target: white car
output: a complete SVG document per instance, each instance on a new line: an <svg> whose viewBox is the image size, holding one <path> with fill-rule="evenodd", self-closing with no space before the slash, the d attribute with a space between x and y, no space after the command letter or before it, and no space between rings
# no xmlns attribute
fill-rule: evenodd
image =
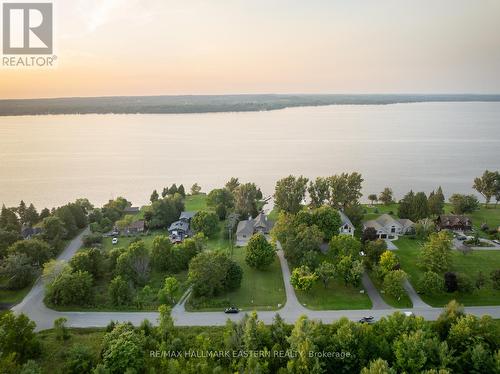
<svg viewBox="0 0 500 374"><path fill-rule="evenodd" d="M112 244L114 245L118 243L118 237L117 239L116 237L112 239Z"/></svg>
<svg viewBox="0 0 500 374"><path fill-rule="evenodd" d="M405 311L404 314L406 317L413 317L415 316L413 312L409 311Z"/></svg>

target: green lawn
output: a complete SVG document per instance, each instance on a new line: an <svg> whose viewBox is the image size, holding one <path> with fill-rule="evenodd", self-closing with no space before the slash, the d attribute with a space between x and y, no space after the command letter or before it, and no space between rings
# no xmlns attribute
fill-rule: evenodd
<svg viewBox="0 0 500 374"><path fill-rule="evenodd" d="M14 305L20 302L26 295L30 290L32 286L32 284L30 284L30 285L22 289L18 290L14 290L0 289L0 304L14 304ZM0 278L0 285L4 285L5 283L5 279Z"/></svg>
<svg viewBox="0 0 500 374"><path fill-rule="evenodd" d="M362 287L345 286L342 282L335 280L330 282L329 286L325 289L322 282L317 282L310 291L304 292L295 290L298 300L309 309L316 310L332 310L355 309L370 309L372 305L371 301L366 293L362 294L360 291Z"/></svg>
<svg viewBox="0 0 500 374"><path fill-rule="evenodd" d="M489 305L500 305L500 291L492 289L489 277L490 272L496 269L500 268L500 251L475 251L466 255L454 250L453 253L453 263L452 270L458 272L463 273L469 276L474 283L480 270L487 279L487 283L481 290L475 290L469 294L464 294L459 292L451 293L443 292L437 295L421 295L422 299L427 303L433 306L440 307L446 305L450 300L455 299L461 303L468 306ZM420 251L421 242L414 240L403 238L395 242L399 249L395 252L400 259L402 269L408 273L411 281L415 287L423 272L418 266L418 255Z"/></svg>
<svg viewBox="0 0 500 374"><path fill-rule="evenodd" d="M186 196L185 201L185 210L188 211L199 211L207 208L207 195L203 193L201 193L197 195L190 195Z"/></svg>
<svg viewBox="0 0 500 374"><path fill-rule="evenodd" d="M275 260L271 266L265 270L257 270L248 266L245 261L245 248L234 248L232 258L243 268L243 276L240 288L236 290L210 299L203 302L195 299L190 299L186 305L187 310L205 311L210 310L220 310L225 307L232 305L244 310L275 310L280 308L278 304L284 305L286 301L282 273L278 257L276 256Z"/></svg>
<svg viewBox="0 0 500 374"><path fill-rule="evenodd" d="M366 214L365 214L363 219L364 221L368 220L372 220L377 218L381 215L385 213L391 214L390 213L392 212L395 217L397 217L398 208L398 204L397 203L393 203L393 204L386 205L382 204L376 204L373 206L369 204L363 204L363 208L366 210Z"/></svg>

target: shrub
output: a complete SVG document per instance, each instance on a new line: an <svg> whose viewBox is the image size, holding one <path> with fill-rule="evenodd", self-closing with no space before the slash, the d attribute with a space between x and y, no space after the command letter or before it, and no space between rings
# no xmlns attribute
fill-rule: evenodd
<svg viewBox="0 0 500 374"><path fill-rule="evenodd" d="M57 340L67 340L70 336L69 332L66 326L67 319L63 317L55 319L54 322L54 329L55 335Z"/></svg>
<svg viewBox="0 0 500 374"><path fill-rule="evenodd" d="M474 289L474 285L470 277L463 273L458 273L457 276L457 280L458 290L461 292L465 293L469 293L473 291Z"/></svg>
<svg viewBox="0 0 500 374"><path fill-rule="evenodd" d="M419 285L419 289L420 293L427 294L435 294L441 292L444 288L444 281L443 277L436 273L431 271L426 271L420 281Z"/></svg>
<svg viewBox="0 0 500 374"><path fill-rule="evenodd" d="M490 275L492 282L492 287L497 290L500 290L500 269L499 269L492 271Z"/></svg>
<svg viewBox="0 0 500 374"><path fill-rule="evenodd" d="M161 304L173 304L175 303L175 299L174 297L179 288L179 283L177 279L173 277L168 277L164 279L164 284L163 286L158 293L158 298Z"/></svg>
<svg viewBox="0 0 500 374"><path fill-rule="evenodd" d="M84 374L92 372L92 368L94 364L94 357L93 353L90 348L84 345L80 344L75 344L68 352L65 364L65 373L72 374Z"/></svg>
<svg viewBox="0 0 500 374"><path fill-rule="evenodd" d="M70 263L71 267L76 271L88 272L88 273L92 274L94 278L98 278L102 276L103 270L103 256L99 250L95 248L91 248L93 249L79 251L71 258Z"/></svg>
<svg viewBox="0 0 500 374"><path fill-rule="evenodd" d="M99 233L90 233L92 234L85 235L82 240L85 247L90 247L101 244L103 240L103 235Z"/></svg>
<svg viewBox="0 0 500 374"><path fill-rule="evenodd" d="M139 373L144 366L144 360L145 356L144 352L145 340L143 334L135 332L134 328L129 324L117 324L111 332L107 333L104 337L102 345L102 359L105 366L109 369L111 373L125 373L127 370L134 369Z"/></svg>
<svg viewBox="0 0 500 374"><path fill-rule="evenodd" d="M38 269L31 265L31 259L23 253L15 254L8 255L4 260L3 258L0 268L0 275L7 279L6 286L8 289L15 290L24 288L32 282L39 273Z"/></svg>
<svg viewBox="0 0 500 374"><path fill-rule="evenodd" d="M318 279L318 275L310 270L308 266L303 265L293 270L290 280L290 282L295 289L303 291L309 291Z"/></svg>

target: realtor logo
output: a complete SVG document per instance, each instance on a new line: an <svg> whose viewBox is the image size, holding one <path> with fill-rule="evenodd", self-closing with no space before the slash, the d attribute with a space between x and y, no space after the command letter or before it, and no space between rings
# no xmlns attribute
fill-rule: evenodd
<svg viewBox="0 0 500 374"><path fill-rule="evenodd" d="M41 55L52 54L53 50L53 8L51 3L3 3L3 52L5 55L10 54L24 55L28 54L35 55Z"/></svg>

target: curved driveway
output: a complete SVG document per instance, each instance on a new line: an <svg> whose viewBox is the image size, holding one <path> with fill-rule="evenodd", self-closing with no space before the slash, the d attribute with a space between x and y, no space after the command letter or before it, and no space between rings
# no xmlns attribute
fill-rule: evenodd
<svg viewBox="0 0 500 374"><path fill-rule="evenodd" d="M65 317L68 321L67 326L84 328L89 327L104 327L111 321L125 322L129 321L136 325L140 324L146 318L153 323L157 322L158 312L61 312L50 309L43 303L44 290L42 280L38 279L32 289L22 301L11 309L16 313L24 313L37 324L36 331L53 328L53 321L60 317ZM352 320L357 320L365 316L371 315L377 319L394 313L397 309L384 307L380 304L381 309L355 310L342 310L314 311L307 309L300 304L290 283L290 271L281 249L278 254L283 274L287 301L283 308L277 311L264 311L258 313L260 319L266 323L271 323L276 313L280 314L286 322L292 324L302 315L306 315L310 318L319 319L326 323L330 323L342 317L346 317ZM185 298L172 309L172 316L177 326L201 326L224 325L228 318L232 320L238 320L243 317L243 313L232 315L227 315L222 312L187 312L184 307ZM89 232L86 230L72 240L63 252L58 256L59 260L69 260L82 245L82 236ZM442 308L434 308L425 304L411 309L404 309L430 320L435 320L441 312ZM494 318L500 318L500 306L466 307L466 312L477 316L490 315Z"/></svg>

